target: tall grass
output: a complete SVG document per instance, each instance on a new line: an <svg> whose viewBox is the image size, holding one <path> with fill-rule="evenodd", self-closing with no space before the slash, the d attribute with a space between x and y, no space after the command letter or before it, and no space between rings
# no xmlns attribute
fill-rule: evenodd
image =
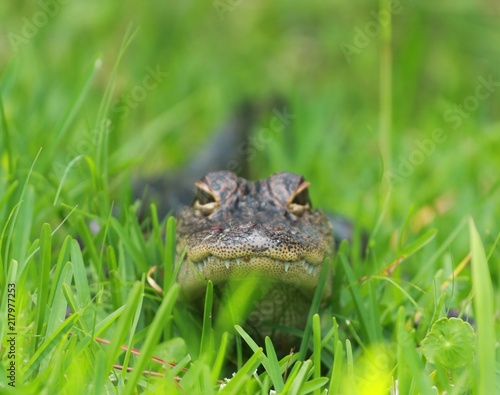
<svg viewBox="0 0 500 395"><path fill-rule="evenodd" d="M498 24L491 4L410 2L389 5L389 1L353 3L247 2L166 5L161 3L76 1L63 3L48 2L0 3L0 308L0 393L156 393L307 394L489 394L498 391L497 324L500 274L499 265L498 122L495 117L499 102L497 65L500 60ZM137 200L132 193L134 180L187 165L236 108L243 101L284 103L290 120L280 131L266 135L278 108L264 109L253 130L252 174L260 178L280 169L303 173L310 182L314 206L350 216L356 224L353 244L342 243L322 276L320 287L332 287L332 299L322 303L320 288L311 307L306 328L298 332L300 348L283 357L270 337L258 345L243 325L223 324L210 314L215 293L209 285L203 316L182 300L176 280L175 219L159 217L157 206ZM473 331L467 323L446 318L450 310L475 320ZM9 365L15 360L15 387L10 387ZM390 13L389 23L377 23L380 13ZM360 251L365 232L369 233L365 251ZM355 49L349 56L342 49L344 43ZM432 140L436 127L442 130L441 138ZM138 213L148 212L148 219L140 223Z"/></svg>

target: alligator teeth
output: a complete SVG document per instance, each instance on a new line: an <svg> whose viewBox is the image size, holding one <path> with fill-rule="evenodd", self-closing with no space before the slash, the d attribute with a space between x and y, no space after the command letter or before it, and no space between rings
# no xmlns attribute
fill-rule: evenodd
<svg viewBox="0 0 500 395"><path fill-rule="evenodd" d="M198 262L193 262L194 265L197 271L203 272L206 267L212 264L222 264L228 269L230 269L232 263L238 265L245 263L250 264L255 264L256 259L257 260L261 258L257 257L242 257L230 259L225 259L219 258L211 255L206 257L202 260ZM288 272L292 267L300 264L309 275L313 275L316 271L317 267L309 263L306 259L303 258L295 261L285 261L278 259L270 259L277 265L283 266L285 272Z"/></svg>

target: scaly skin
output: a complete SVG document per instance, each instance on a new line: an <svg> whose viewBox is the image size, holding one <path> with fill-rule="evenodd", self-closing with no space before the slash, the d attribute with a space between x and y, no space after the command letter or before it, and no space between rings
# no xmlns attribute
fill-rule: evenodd
<svg viewBox="0 0 500 395"><path fill-rule="evenodd" d="M312 209L307 190L309 184L302 176L285 172L277 173L262 181L250 182L228 171L210 172L200 181L196 183L198 189L196 199L192 206L184 208L178 215L177 234L178 254L185 250L187 255L179 270L178 280L186 298L195 301L204 295L207 280L211 280L215 286L223 286L230 280L241 280L253 277L270 286L260 303L272 303L272 314L266 314L265 318L285 325L298 327L302 325L319 278L321 263L333 253L334 242L331 225L322 212ZM256 312L264 309L257 305Z"/></svg>

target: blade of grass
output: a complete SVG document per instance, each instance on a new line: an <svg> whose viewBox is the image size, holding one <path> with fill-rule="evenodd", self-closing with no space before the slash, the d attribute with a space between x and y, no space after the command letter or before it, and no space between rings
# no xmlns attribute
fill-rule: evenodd
<svg viewBox="0 0 500 395"><path fill-rule="evenodd" d="M164 247L163 246L162 239L158 225L157 229L158 250L162 251L163 262L162 260L163 268L163 285L164 289L169 289L175 282L177 275L177 271L180 267L180 263L176 268L175 264L176 254L176 222L175 217L170 216L167 220ZM173 335L173 325L167 325L164 329L164 337L169 338ZM184 259L184 254L183 252L179 258L182 263ZM153 224L155 224L155 220L153 218Z"/></svg>
<svg viewBox="0 0 500 395"><path fill-rule="evenodd" d="M381 293L381 289L377 285L372 282L367 282L366 285L368 287L369 305L368 311L371 312L367 318L368 323L368 327L371 332L371 339L376 343L381 341L383 337L382 334L383 329L381 324L380 315L379 298Z"/></svg>
<svg viewBox="0 0 500 395"><path fill-rule="evenodd" d="M7 188L3 193L0 199L0 215L2 215L2 213L6 204L9 200L19 185L19 181L18 180L14 180Z"/></svg>
<svg viewBox="0 0 500 395"><path fill-rule="evenodd" d="M53 270L54 273L52 277L52 286L48 302L49 305L52 305L54 300L55 295L59 287L59 279L63 270L64 270L66 264L69 259L69 248L72 238L71 236L67 236L64 241L59 251L58 259L56 265Z"/></svg>
<svg viewBox="0 0 500 395"><path fill-rule="evenodd" d="M167 288L173 283L175 279L174 274L174 270L176 250L176 222L175 217L170 216L167 221L166 232L165 237L164 260L163 264L164 270L164 283Z"/></svg>
<svg viewBox="0 0 500 395"><path fill-rule="evenodd" d="M380 0L379 8L386 13L388 20L381 28L380 37L380 57L379 82L380 86L379 93L379 131L380 135L379 139L380 143L382 159L386 169L392 169L391 147L392 131L392 52L391 48L392 40L391 5L390 0ZM388 209L387 213L390 219L390 209Z"/></svg>
<svg viewBox="0 0 500 395"><path fill-rule="evenodd" d="M214 362L213 366L211 370L211 375L212 383L216 383L219 377L225 360L227 348L229 343L229 332L224 332L221 338L220 346Z"/></svg>
<svg viewBox="0 0 500 395"><path fill-rule="evenodd" d="M188 364L192 361L191 356L188 354L182 359L173 366L170 371L170 377L174 377L180 373L183 369L187 368Z"/></svg>
<svg viewBox="0 0 500 395"><path fill-rule="evenodd" d="M245 341L252 350L254 352L255 352L260 348L257 344L248 334L241 326L237 325L233 326L235 327L236 331L240 334L241 338Z"/></svg>
<svg viewBox="0 0 500 395"><path fill-rule="evenodd" d="M54 137L54 141L48 147L48 158L54 158L55 151L59 146L60 142L68 132L72 123L74 122L85 100L90 89L95 76L100 67L100 62L97 60L92 63L91 69L88 73L87 77L83 83L82 86L77 89L78 93L73 103L69 106L69 110Z"/></svg>
<svg viewBox="0 0 500 395"><path fill-rule="evenodd" d="M268 369L267 370L274 388L277 393L281 393L284 388L284 383L281 370L275 349L270 338L267 335L265 339L266 352L268 361L267 360Z"/></svg>
<svg viewBox="0 0 500 395"><path fill-rule="evenodd" d="M405 324L406 319L404 307L400 307L398 311L397 324L398 361L398 380L408 383L408 379L411 379L412 383L418 390L421 395L433 395L432 385L423 365L422 358L417 352L416 345L411 333L408 333ZM404 389L404 385L401 391L410 391ZM411 392L402 392L406 394Z"/></svg>
<svg viewBox="0 0 500 395"><path fill-rule="evenodd" d="M202 386L202 379L199 378L203 375L203 366L207 366L200 360L196 360L191 363L187 372L183 375L182 379L179 384L183 393L190 394L190 393L197 394L202 394L205 390ZM211 391L211 384L209 387L209 391Z"/></svg>
<svg viewBox="0 0 500 395"><path fill-rule="evenodd" d="M135 312L133 316L132 322L128 324L129 326L129 331L127 343L127 347L124 358L123 357L121 380L125 381L127 377L127 370L129 366L130 360L132 357L132 350L134 346L134 342L138 340L143 341L146 330L136 333L139 323L141 316L141 312L143 308L144 300L144 284L145 276L143 275L141 282L143 286L142 291L142 296L140 300L135 309Z"/></svg>
<svg viewBox="0 0 500 395"><path fill-rule="evenodd" d="M121 280L121 282L125 283L129 282L130 284L136 280L136 273L134 265L130 261L125 251L124 244L127 242L120 238L118 244L118 269L119 273L118 275ZM128 287L122 285L122 299L126 300L129 294Z"/></svg>
<svg viewBox="0 0 500 395"><path fill-rule="evenodd" d="M499 232L493 244L491 245L490 250L487 256L487 260L489 261L494 251L496 251L496 248L498 244L500 241L500 232ZM0 207L1 209L1 204Z"/></svg>
<svg viewBox="0 0 500 395"><path fill-rule="evenodd" d="M399 254L404 257L408 257L412 255L433 240L437 233L437 229L430 229L412 243L404 248Z"/></svg>
<svg viewBox="0 0 500 395"><path fill-rule="evenodd" d="M5 231L6 232L8 223L10 222L11 230L13 230L17 225L18 216L25 198L26 191L28 187L30 179L36 164L41 152L41 147L31 165L31 166L21 191L18 204L15 205L10 214L7 222L2 232L0 239L0 249L4 238ZM15 233L16 232L12 231L7 234L7 239L5 245L4 257L3 262L8 262L9 261L11 241ZM20 261L19 273L22 273L24 271L25 263L26 262Z"/></svg>
<svg viewBox="0 0 500 395"><path fill-rule="evenodd" d="M313 355L314 379L317 379L321 377L321 361L322 347L321 330L321 326L320 317L317 313L313 317ZM315 395L320 395L320 391L319 388L315 390Z"/></svg>
<svg viewBox="0 0 500 395"><path fill-rule="evenodd" d="M90 232L89 228L85 222L84 218L80 216L77 219L77 228L80 236L86 249L86 253L90 255L89 259L94 264L94 268L98 273L99 265L99 254L96 248L95 241L94 243L93 237Z"/></svg>
<svg viewBox="0 0 500 395"><path fill-rule="evenodd" d="M90 291L84 262L80 246L76 240L72 240L71 245L71 259L73 264L74 270L74 275L76 295L78 302L79 306L85 306L90 300Z"/></svg>
<svg viewBox="0 0 500 395"><path fill-rule="evenodd" d="M58 279L54 295L53 302L54 303L50 304L51 308L47 321L46 335L49 336L56 331L57 327L63 322L66 316L67 310L67 303L64 298L63 289L63 284L71 284L71 280L73 276L73 267L71 263L67 262L64 266L61 274Z"/></svg>
<svg viewBox="0 0 500 395"><path fill-rule="evenodd" d="M138 271L143 273L148 271L149 267L147 262L145 258L147 255L146 251L143 248L142 250L140 245L137 245L137 238L132 238L131 236L124 226L117 221L116 218L112 218L111 221L112 227L118 235L122 243L123 248L129 253L137 266Z"/></svg>
<svg viewBox="0 0 500 395"><path fill-rule="evenodd" d="M5 146L4 144L5 149L4 149L7 160L6 164L7 170L7 180L9 181L13 179L14 165L14 159L11 141L10 131L5 114L4 106L3 102L3 96L0 92L0 114L1 120L0 125L2 126L1 130L3 131L4 138L3 138ZM0 202L0 211L2 206Z"/></svg>
<svg viewBox="0 0 500 395"><path fill-rule="evenodd" d="M351 343L348 338L346 341L346 346L347 366L347 370L346 380L342 380L345 384L347 379L348 384L353 386L355 389L354 385L355 381L354 366L354 359L352 351L352 347Z"/></svg>
<svg viewBox="0 0 500 395"><path fill-rule="evenodd" d="M109 156L108 149L109 129L111 125L110 121L105 118L109 112L113 98L118 72L119 65L128 47L139 29L137 28L133 29L131 24L129 24L120 47L118 55L108 79L108 83L100 104L97 114L95 124L95 129L98 133L96 145L95 160L100 175L99 180L103 190L107 192L108 178L108 164ZM105 192L105 196L109 195Z"/></svg>
<svg viewBox="0 0 500 395"><path fill-rule="evenodd" d="M231 379L227 385L218 392L222 395L225 394L237 394L241 393L241 388L245 383L251 376L260 363L262 355L262 348L258 348L254 353L242 367L237 372Z"/></svg>
<svg viewBox="0 0 500 395"><path fill-rule="evenodd" d="M313 379L306 382L301 386L299 394L308 394L314 391L321 395L321 391L328 382L328 378L324 377L320 377ZM324 390L323 393L324 395L326 390Z"/></svg>
<svg viewBox="0 0 500 395"><path fill-rule="evenodd" d="M52 242L51 229L49 224L43 224L40 239L40 256L38 278L37 307L36 326L36 333L38 336L38 348L43 341L44 332L43 328L46 323L45 318L48 298L49 290L49 281L51 258L51 252Z"/></svg>
<svg viewBox="0 0 500 395"><path fill-rule="evenodd" d="M414 204L412 204L409 209L402 225L398 241L398 245L397 250L400 251L403 249L405 241L406 241L406 235L409 225L412 216L414 212ZM398 252L398 255L402 255L402 254Z"/></svg>
<svg viewBox="0 0 500 395"><path fill-rule="evenodd" d="M84 155L78 155L70 161L66 167L65 166L64 171L60 178L59 185L54 198L53 205L54 206L56 206L67 176L69 172L77 162L84 158Z"/></svg>
<svg viewBox="0 0 500 395"><path fill-rule="evenodd" d="M30 184L26 189L22 206L19 207L18 216L16 226L12 228L12 238L13 242L11 246L11 256L20 262L24 262L27 254L27 249L30 244L30 237L33 230L33 220L35 212L35 190Z"/></svg>
<svg viewBox="0 0 500 395"><path fill-rule="evenodd" d="M33 374L34 374L39 365L44 359L49 358L51 351L54 349L61 339L68 336L74 321L78 319L79 317L78 313L74 313L61 324L54 333L43 341L37 349L33 355L28 361L22 368L22 374L27 378Z"/></svg>
<svg viewBox="0 0 500 395"><path fill-rule="evenodd" d="M151 239L154 245L156 250L160 252L161 262L165 262L165 255L166 251L171 251L166 248L166 243L163 243L163 239L162 232L158 218L158 212L155 204L154 203L150 205L151 217L152 236ZM175 252L175 247L174 250Z"/></svg>
<svg viewBox="0 0 500 395"><path fill-rule="evenodd" d="M99 322L96 324L95 329L94 336L97 337L101 336L111 325L112 323L120 317L125 309L126 305L124 305L119 308L108 315Z"/></svg>
<svg viewBox="0 0 500 395"><path fill-rule="evenodd" d="M470 243L472 259L472 280L475 294L473 300L475 317L477 325L478 357L477 374L478 372L477 385L477 394L482 395L491 394L496 387L496 383L495 368L496 364L495 355L495 347L491 346L496 343L495 330L495 322L491 319L495 316L494 303L494 294L486 255L478 232L472 218L469 218Z"/></svg>
<svg viewBox="0 0 500 395"><path fill-rule="evenodd" d="M297 395L302 392L304 383L307 379L307 377L311 374L313 362L309 360L304 361L297 374L293 380L287 380L287 384L291 384L287 393L291 395ZM286 386L285 389L286 391Z"/></svg>
<svg viewBox="0 0 500 395"><path fill-rule="evenodd" d="M211 364L212 357L214 350L214 336L212 324L212 314L213 292L213 285L211 281L208 281L206 291L203 319L202 330L202 334L200 348L200 356L207 364Z"/></svg>
<svg viewBox="0 0 500 395"><path fill-rule="evenodd" d="M257 344L240 325L235 325L234 327L241 337L244 340L254 353L261 349ZM262 354L260 360L259 360L262 365L267 372L271 375L271 371L274 377L276 373L269 360L269 358ZM280 380L276 377L276 381L277 379L279 384ZM271 352L275 351L273 347ZM265 344L270 343L270 341ZM274 353L277 360L275 352Z"/></svg>
<svg viewBox="0 0 500 395"><path fill-rule="evenodd" d="M336 395L340 393L340 389L343 378L342 372L343 360L343 349L342 342L338 340L334 341L335 350L334 357L334 361L332 371L330 378L330 382L328 390L328 394L332 395Z"/></svg>
<svg viewBox="0 0 500 395"><path fill-rule="evenodd" d="M174 283L165 296L149 328L141 353L127 382L123 394L126 395L131 395L135 390L137 384L143 373L142 373L154 352L154 348L160 337L163 325L167 322L172 319L171 315L176 300L179 293L179 285Z"/></svg>
<svg viewBox="0 0 500 395"><path fill-rule="evenodd" d="M124 341L126 335L130 333L131 324L136 314L137 316L137 307L141 304L144 285L140 282L136 282L131 290L123 311L116 325L113 335L113 340L107 348L103 359L99 360L95 378L96 387L96 394L100 394L105 387L104 384L112 367L120 352L120 348Z"/></svg>
<svg viewBox="0 0 500 395"><path fill-rule="evenodd" d="M164 139L167 134L172 133L186 123L192 116L194 102L197 98L196 95L190 95L181 100L173 106L167 109L161 114L147 123L141 128L140 133L131 136L119 147L111 153L109 159L111 163L120 163L125 158L130 158L130 151L141 157L148 154L148 150L137 153L137 147L143 147L143 142L148 141L148 148L159 144Z"/></svg>
<svg viewBox="0 0 500 395"><path fill-rule="evenodd" d="M86 332L90 331L92 332L95 327L98 301L102 293L102 289L96 293L94 301L91 301L90 289L88 281L88 277L79 243L75 240L72 240L71 247L71 261L73 265L74 275L74 281L75 285L74 289L75 305L82 309L81 314L81 319L79 322L82 328Z"/></svg>
<svg viewBox="0 0 500 395"><path fill-rule="evenodd" d="M347 240L343 240L337 250L336 254L333 268L335 271L335 275L333 276L331 288L332 292L330 299L331 311L336 312L341 311L341 292L344 286L345 273L342 265L340 262L340 256L349 256L349 244Z"/></svg>
<svg viewBox="0 0 500 395"><path fill-rule="evenodd" d="M122 296L125 292L120 278L118 269L117 264L116 256L114 248L110 245L107 249L107 256L108 272L109 280L112 305L114 309L117 309L118 307L123 305L123 300Z"/></svg>
<svg viewBox="0 0 500 395"><path fill-rule="evenodd" d="M106 268L103 267L105 261L103 256L107 253L106 248L107 248L106 241L110 232L111 224L111 219L114 214L114 202L112 202L107 215L105 223L102 230L102 242L99 243L100 245L99 259L96 265L97 267L98 282L101 283L105 281L108 277L106 274ZM107 270L109 271L109 262Z"/></svg>
<svg viewBox="0 0 500 395"><path fill-rule="evenodd" d="M79 339L77 347L75 349L75 358L79 357L82 352L91 344L95 341L94 338L98 337L108 329L121 315L125 309L124 305L107 316L101 321L96 324L94 331L93 336L87 335L82 339Z"/></svg>
<svg viewBox="0 0 500 395"><path fill-rule="evenodd" d="M123 40L120 46L119 52L115 62L112 70L108 79L108 83L100 104L98 112L96 118L96 127L99 127L100 123L105 117L108 112L111 105L112 100L118 72L118 68L121 61L128 47L139 30L139 28L133 29L131 22L127 27L127 29L124 35Z"/></svg>
<svg viewBox="0 0 500 395"><path fill-rule="evenodd" d="M375 322L371 317L371 312L365 306L361 295L359 283L355 277L354 273L348 262L346 257L342 254L340 258L345 273L349 283L348 288L354 303L357 313L359 319L361 324L361 329L364 334L364 338L370 343L374 343L373 333L377 332L375 328L371 328L371 323Z"/></svg>
<svg viewBox="0 0 500 395"><path fill-rule="evenodd" d="M306 326L303 333L303 337L301 343L299 351L299 360L304 361L309 344L309 340L311 336L312 332L312 326L313 316L319 311L319 307L323 296L323 291L327 280L329 275L330 266L331 264L330 259L326 259L323 263L321 272L312 303L310 308Z"/></svg>
<svg viewBox="0 0 500 395"><path fill-rule="evenodd" d="M468 221L462 220L459 224L449 235L432 256L421 265L420 269L413 279L412 282L416 284L422 283L428 275L429 271L435 263L438 258L446 251L449 249L451 244L455 240L466 225Z"/></svg>

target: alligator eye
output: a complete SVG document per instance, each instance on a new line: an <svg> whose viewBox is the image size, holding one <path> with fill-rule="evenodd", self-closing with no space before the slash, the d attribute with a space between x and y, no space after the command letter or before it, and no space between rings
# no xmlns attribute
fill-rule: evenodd
<svg viewBox="0 0 500 395"><path fill-rule="evenodd" d="M198 188L196 196L196 200L199 204L204 205L215 202L215 199L212 194L206 192L206 191L199 189Z"/></svg>
<svg viewBox="0 0 500 395"><path fill-rule="evenodd" d="M312 206L310 201L308 192L309 182L306 181L299 185L299 187L294 192L289 199L287 203L288 208L291 213L299 217L303 215L305 211L309 210Z"/></svg>
<svg viewBox="0 0 500 395"><path fill-rule="evenodd" d="M210 189L207 184L202 182L198 182L195 184L197 187L196 197L193 206L195 209L199 210L202 215L207 216L213 213L219 205L218 198Z"/></svg>

